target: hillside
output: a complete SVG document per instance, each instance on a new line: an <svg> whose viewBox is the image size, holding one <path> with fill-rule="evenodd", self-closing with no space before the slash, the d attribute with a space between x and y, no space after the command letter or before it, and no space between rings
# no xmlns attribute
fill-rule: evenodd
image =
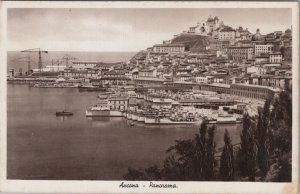
<svg viewBox="0 0 300 194"><path fill-rule="evenodd" d="M205 48L208 44L209 46L209 37L200 35L184 34L181 35L173 39L171 43L174 44L184 44L186 48L187 51L198 52L205 50Z"/></svg>

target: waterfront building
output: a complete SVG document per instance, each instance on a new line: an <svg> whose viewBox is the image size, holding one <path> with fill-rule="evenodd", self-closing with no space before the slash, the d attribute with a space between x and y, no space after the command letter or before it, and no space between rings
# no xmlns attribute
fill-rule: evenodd
<svg viewBox="0 0 300 194"><path fill-rule="evenodd" d="M15 77L15 74L14 69L10 69L9 72L9 78L11 78Z"/></svg>
<svg viewBox="0 0 300 194"><path fill-rule="evenodd" d="M119 71L119 72L115 70L111 70L113 71L108 71L103 73L102 77L126 77L126 73L123 69L123 71Z"/></svg>
<svg viewBox="0 0 300 194"><path fill-rule="evenodd" d="M110 108L110 110L117 110L122 111L127 110L128 106L128 99L125 97L110 97L108 100Z"/></svg>
<svg viewBox="0 0 300 194"><path fill-rule="evenodd" d="M70 68L77 69L84 69L91 68L95 68L99 62L95 62L81 61L72 61L72 65L71 63Z"/></svg>
<svg viewBox="0 0 300 194"><path fill-rule="evenodd" d="M230 94L230 86L229 84L213 83L211 84L202 84L201 86L201 90L209 91L219 93Z"/></svg>
<svg viewBox="0 0 300 194"><path fill-rule="evenodd" d="M99 71L99 70L94 68L92 69L93 68L83 69L79 69L68 68L64 69L63 75L66 77L81 78L94 78L98 77Z"/></svg>
<svg viewBox="0 0 300 194"><path fill-rule="evenodd" d="M273 97L281 91L280 89L266 86L255 85L249 84L232 84L230 87L230 94L236 96L249 98L256 99L266 99L270 97Z"/></svg>
<svg viewBox="0 0 300 194"><path fill-rule="evenodd" d="M181 53L185 51L185 46L182 44L157 44L153 46L153 52L160 53Z"/></svg>
<svg viewBox="0 0 300 194"><path fill-rule="evenodd" d="M135 79L134 80L135 85L143 86L147 86L149 87L154 86L152 87L162 86L163 84L164 83L168 81L168 80L162 78L146 77L139 77Z"/></svg>
<svg viewBox="0 0 300 194"><path fill-rule="evenodd" d="M127 83L131 80L129 78L123 77L100 77L102 78L95 79L91 79L90 82L94 85L105 86L103 85L116 86L124 86L129 84Z"/></svg>

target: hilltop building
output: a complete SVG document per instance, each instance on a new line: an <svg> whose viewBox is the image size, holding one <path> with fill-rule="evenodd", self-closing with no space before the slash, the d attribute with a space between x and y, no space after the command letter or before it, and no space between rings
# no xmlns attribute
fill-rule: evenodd
<svg viewBox="0 0 300 194"><path fill-rule="evenodd" d="M211 16L206 20L208 21L204 21L198 22L196 26L190 27L188 31L186 32L189 33L201 35L212 35L213 31L217 31L219 29L223 27L223 21L221 20L216 16L214 18Z"/></svg>

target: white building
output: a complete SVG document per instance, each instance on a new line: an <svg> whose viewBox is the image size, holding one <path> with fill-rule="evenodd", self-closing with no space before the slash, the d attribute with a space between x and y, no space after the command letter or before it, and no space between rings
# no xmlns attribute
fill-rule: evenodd
<svg viewBox="0 0 300 194"><path fill-rule="evenodd" d="M202 20L201 22L198 22L196 26L190 27L187 33L197 34L202 35L207 35L214 32L218 32L216 31L223 26L223 21L221 20L216 16L214 18L210 16L207 20L207 21Z"/></svg>
<svg viewBox="0 0 300 194"><path fill-rule="evenodd" d="M273 47L275 46L271 45L255 45L255 56L260 56L262 54L269 54L273 52Z"/></svg>
<svg viewBox="0 0 300 194"><path fill-rule="evenodd" d="M73 61L71 65L71 68L78 69L82 69L95 68L99 62L89 62L85 61L87 62L79 61Z"/></svg>
<svg viewBox="0 0 300 194"><path fill-rule="evenodd" d="M219 40L228 40L235 39L235 30L230 27L226 27L222 29L221 29L218 34L219 36Z"/></svg>
<svg viewBox="0 0 300 194"><path fill-rule="evenodd" d="M271 53L269 56L269 62L272 63L281 63L282 61L282 54L280 53Z"/></svg>
<svg viewBox="0 0 300 194"><path fill-rule="evenodd" d="M56 65L52 65L54 66L48 65L50 66L47 66L41 69L41 73L42 72L54 72L65 71L63 70L67 67L64 65L58 65L60 66ZM38 69L33 69L33 72L39 72L40 70Z"/></svg>

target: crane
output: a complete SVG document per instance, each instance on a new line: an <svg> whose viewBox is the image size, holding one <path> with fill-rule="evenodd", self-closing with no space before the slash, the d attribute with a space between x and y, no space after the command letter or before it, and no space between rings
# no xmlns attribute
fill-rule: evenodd
<svg viewBox="0 0 300 194"><path fill-rule="evenodd" d="M42 57L41 53L48 53L48 51L41 50L40 48L36 48L32 49L29 49L21 51L22 52L38 52L39 57L38 64L39 70L41 73L42 65Z"/></svg>
<svg viewBox="0 0 300 194"><path fill-rule="evenodd" d="M71 56L67 54L63 57L61 58L66 61L66 67L68 67L68 64L69 60L76 60L77 58Z"/></svg>
<svg viewBox="0 0 300 194"><path fill-rule="evenodd" d="M38 64L34 61L30 59L32 58L28 55L27 57L22 57L15 59L11 60L11 62L27 62L28 68L27 74L29 74L29 73L31 69L31 63L34 62L32 63ZM25 59L26 60L21 60L21 59Z"/></svg>

